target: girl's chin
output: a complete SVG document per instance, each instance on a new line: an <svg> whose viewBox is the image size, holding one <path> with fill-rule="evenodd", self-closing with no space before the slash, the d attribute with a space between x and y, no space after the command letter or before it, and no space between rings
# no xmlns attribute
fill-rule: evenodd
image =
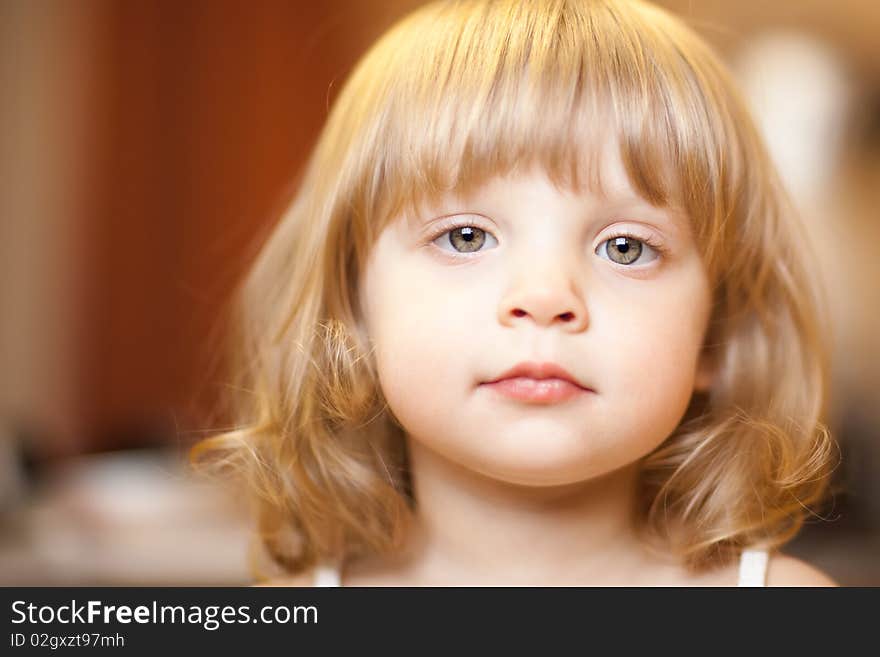
<svg viewBox="0 0 880 657"><path fill-rule="evenodd" d="M483 462L470 466L466 463L461 465L477 474L502 484L530 487L551 487L570 486L583 483L605 474L614 469L601 467L594 461L572 458L549 461L536 455L532 458L525 454L520 453L515 455L509 454L504 458L497 458L489 463Z"/></svg>

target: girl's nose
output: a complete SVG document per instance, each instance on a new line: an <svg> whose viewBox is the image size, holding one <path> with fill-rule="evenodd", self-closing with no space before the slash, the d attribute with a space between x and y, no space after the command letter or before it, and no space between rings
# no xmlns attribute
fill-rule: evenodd
<svg viewBox="0 0 880 657"><path fill-rule="evenodd" d="M499 307L499 320L503 325L513 327L519 322L533 322L540 326L558 325L570 332L580 332L586 329L588 322L587 309L573 277L563 271L559 263L541 269L529 268L508 290Z"/></svg>

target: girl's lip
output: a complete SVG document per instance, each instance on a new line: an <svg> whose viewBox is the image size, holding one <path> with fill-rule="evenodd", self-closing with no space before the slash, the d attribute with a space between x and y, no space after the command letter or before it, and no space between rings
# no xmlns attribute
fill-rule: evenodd
<svg viewBox="0 0 880 657"><path fill-rule="evenodd" d="M523 378L534 380L558 379L563 380L583 389L589 389L589 387L579 380L563 367L555 362L543 362L525 361L517 364L487 383L495 383L506 379Z"/></svg>
<svg viewBox="0 0 880 657"><path fill-rule="evenodd" d="M555 403L568 400L574 397L587 394L593 391L576 385L568 380L557 378L548 378L538 379L526 377L512 377L482 384L491 388L504 396L517 400L538 403Z"/></svg>

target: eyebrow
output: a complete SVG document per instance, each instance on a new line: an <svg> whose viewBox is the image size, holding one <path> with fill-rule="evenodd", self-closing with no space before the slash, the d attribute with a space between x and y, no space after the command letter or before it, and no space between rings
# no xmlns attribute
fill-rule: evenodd
<svg viewBox="0 0 880 657"><path fill-rule="evenodd" d="M665 222L670 224L675 230L680 231L686 234L691 234L693 227L686 212L682 209L675 206L667 206L660 208L655 208L659 211L656 215Z"/></svg>
<svg viewBox="0 0 880 657"><path fill-rule="evenodd" d="M643 197L628 191L617 191L616 193L602 196L603 202L624 207L637 205L641 208L646 208L650 213L651 218L668 225L676 230L688 233L692 232L692 224L685 209L675 204L671 204L664 206L656 206Z"/></svg>

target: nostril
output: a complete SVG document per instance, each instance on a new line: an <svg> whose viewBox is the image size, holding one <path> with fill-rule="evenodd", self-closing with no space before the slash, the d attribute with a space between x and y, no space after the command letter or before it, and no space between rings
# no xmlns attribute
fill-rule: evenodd
<svg viewBox="0 0 880 657"><path fill-rule="evenodd" d="M515 316L520 317L527 315L525 311L521 309L516 309L513 311Z"/></svg>
<svg viewBox="0 0 880 657"><path fill-rule="evenodd" d="M566 322L571 320L574 318L574 314L571 312L565 312L560 315L561 318Z"/></svg>

